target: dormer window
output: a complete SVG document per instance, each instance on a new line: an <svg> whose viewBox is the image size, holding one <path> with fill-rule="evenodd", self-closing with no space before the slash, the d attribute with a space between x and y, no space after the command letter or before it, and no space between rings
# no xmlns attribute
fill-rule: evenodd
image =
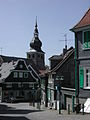
<svg viewBox="0 0 90 120"><path fill-rule="evenodd" d="M20 66L21 70L23 67L23 65L21 63Z"/></svg>
<svg viewBox="0 0 90 120"><path fill-rule="evenodd" d="M90 30L88 31L84 31L83 34L83 46L86 50L87 49L89 48L90 50Z"/></svg>

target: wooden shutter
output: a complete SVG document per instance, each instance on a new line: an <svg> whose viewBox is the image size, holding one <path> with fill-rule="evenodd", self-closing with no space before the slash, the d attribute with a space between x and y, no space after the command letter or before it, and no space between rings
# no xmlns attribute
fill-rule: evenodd
<svg viewBox="0 0 90 120"><path fill-rule="evenodd" d="M79 70L79 78L80 88L83 88L84 84L84 71L82 67L80 67Z"/></svg>

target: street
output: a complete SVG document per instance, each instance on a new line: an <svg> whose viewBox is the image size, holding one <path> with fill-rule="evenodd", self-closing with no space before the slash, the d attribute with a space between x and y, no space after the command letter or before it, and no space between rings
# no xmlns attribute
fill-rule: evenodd
<svg viewBox="0 0 90 120"><path fill-rule="evenodd" d="M36 109L35 107L29 106L29 103L11 103L13 104L7 103L0 103L0 120L11 120L9 119L14 120L90 120L90 114L81 115L83 114L76 115L75 112L73 115L72 112L69 116L67 112L68 111L62 111L62 114L58 114L58 111L56 110L43 109L41 110Z"/></svg>

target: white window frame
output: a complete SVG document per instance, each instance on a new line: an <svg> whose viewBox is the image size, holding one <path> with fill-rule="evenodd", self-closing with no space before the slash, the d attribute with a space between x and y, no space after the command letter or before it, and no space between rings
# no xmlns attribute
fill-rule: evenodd
<svg viewBox="0 0 90 120"><path fill-rule="evenodd" d="M14 76L12 77L17 78L18 78L18 72L14 72Z"/></svg>
<svg viewBox="0 0 90 120"><path fill-rule="evenodd" d="M90 69L90 67L84 67L84 89L90 89L90 78L89 76L88 85L87 87L86 83L87 85L86 80L88 78L86 78L88 74L90 76L90 72L88 73L86 73L86 69L87 70ZM89 71L90 71L90 70L89 70Z"/></svg>
<svg viewBox="0 0 90 120"><path fill-rule="evenodd" d="M83 49L85 50L90 49L90 47L84 47L84 33L90 31L90 29L86 30L84 30L83 33L82 37L83 39Z"/></svg>
<svg viewBox="0 0 90 120"><path fill-rule="evenodd" d="M19 72L19 78L23 78L23 72Z"/></svg>
<svg viewBox="0 0 90 120"><path fill-rule="evenodd" d="M12 86L12 83L8 83L10 82L6 83L6 87L9 88L13 87Z"/></svg>
<svg viewBox="0 0 90 120"><path fill-rule="evenodd" d="M22 85L19 81L18 86L20 89L22 86Z"/></svg>
<svg viewBox="0 0 90 120"><path fill-rule="evenodd" d="M24 72L24 78L28 78L28 72Z"/></svg>
<svg viewBox="0 0 90 120"><path fill-rule="evenodd" d="M34 84L33 83L29 83L29 86L30 88L34 88Z"/></svg>

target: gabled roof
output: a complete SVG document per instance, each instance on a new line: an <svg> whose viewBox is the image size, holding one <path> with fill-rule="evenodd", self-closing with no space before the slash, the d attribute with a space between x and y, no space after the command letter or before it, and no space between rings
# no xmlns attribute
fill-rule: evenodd
<svg viewBox="0 0 90 120"><path fill-rule="evenodd" d="M60 68L67 60L74 52L74 48L72 47L68 49L66 53L63 57L63 59L57 64L59 65L57 65L51 70L48 72L54 72Z"/></svg>
<svg viewBox="0 0 90 120"><path fill-rule="evenodd" d="M83 28L81 27L89 26L90 24L90 7L88 10L82 18L71 30L74 31L74 29Z"/></svg>
<svg viewBox="0 0 90 120"><path fill-rule="evenodd" d="M10 71L14 69L14 67L13 62L8 63L6 62L2 64L0 68L0 83L1 81L2 80L8 77L10 73Z"/></svg>
<svg viewBox="0 0 90 120"><path fill-rule="evenodd" d="M53 55L53 56L48 59L50 60L59 60L63 58L63 54L59 55Z"/></svg>
<svg viewBox="0 0 90 120"><path fill-rule="evenodd" d="M39 71L36 67L36 66L32 60L32 59L23 58L19 57L15 57L9 56L0 55L1 60L0 58L1 61L0 62L5 63L3 62L8 62L8 63L12 61L14 61L14 62L21 59L24 60L25 60L25 61L28 67L28 65L31 65L36 72L39 73Z"/></svg>
<svg viewBox="0 0 90 120"><path fill-rule="evenodd" d="M21 60L22 63L23 61L28 71L30 71L31 76L37 81L38 80L40 80L40 78L38 74L36 72L31 66L30 64L28 67L25 61L26 60L19 59L18 60L13 62L14 61L6 62L2 63L1 67L0 68L0 82L3 82L1 81L5 79L10 75L11 71L15 70L16 67Z"/></svg>

